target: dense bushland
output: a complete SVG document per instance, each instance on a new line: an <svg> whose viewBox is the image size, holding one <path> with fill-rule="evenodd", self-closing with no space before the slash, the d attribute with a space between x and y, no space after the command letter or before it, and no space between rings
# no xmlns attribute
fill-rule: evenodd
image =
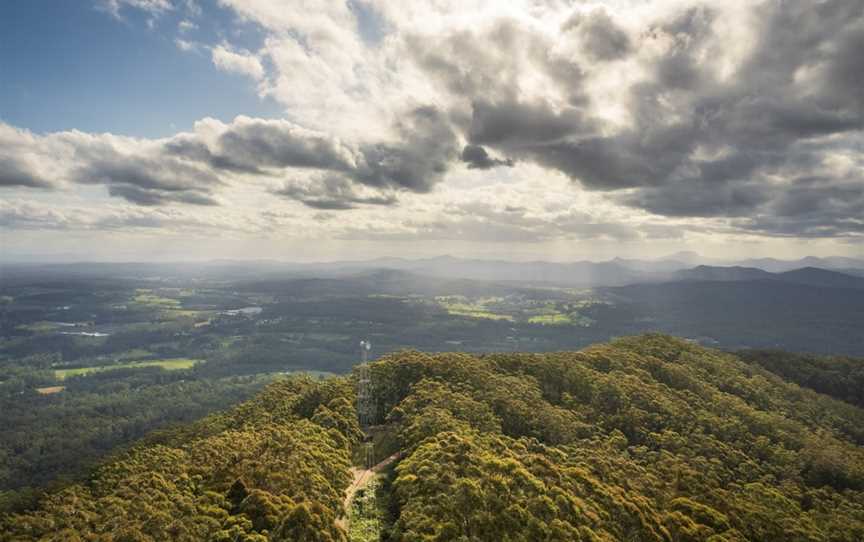
<svg viewBox="0 0 864 542"><path fill-rule="evenodd" d="M382 414L398 426L407 456L397 467L393 493L399 510L390 535L392 540L713 540L863 540L864 531L864 411L781 380L734 357L663 335L618 340L577 353L468 355L407 353L387 357L375 365L376 381L381 383Z"/></svg>
<svg viewBox="0 0 864 542"><path fill-rule="evenodd" d="M357 433L356 413L349 399L353 393L346 379L318 382L297 378L275 382L253 399L223 414L212 415L186 427L154 434L139 445L97 469L87 483L71 485L45 499L37 510L9 517L0 528L0 540L68 540L191 541L344 540L344 532L334 524L342 509L343 493L350 480L349 471L350 446Z"/></svg>
<svg viewBox="0 0 864 542"><path fill-rule="evenodd" d="M379 431L397 438L381 439L402 451L401 459L381 487L387 490L385 539L393 541L746 541L864 541L864 410L793 383L740 358L663 335L646 335L570 352L539 354L431 354L409 351L389 355L372 364ZM183 428L155 434L95 472L90 482L69 487L45 500L37 510L8 518L0 540L221 540L230 541L344 540L345 534L335 521L343 512L342 496L349 481L350 448L359 437L351 378L335 378L321 382L293 379L277 382L246 404Z"/></svg>

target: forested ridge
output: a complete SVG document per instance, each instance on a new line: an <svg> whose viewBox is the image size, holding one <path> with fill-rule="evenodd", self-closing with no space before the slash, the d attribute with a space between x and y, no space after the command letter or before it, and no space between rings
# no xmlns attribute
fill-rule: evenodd
<svg viewBox="0 0 864 542"><path fill-rule="evenodd" d="M401 451L401 457L384 480L384 540L523 541L858 541L864 538L864 409L795 384L738 357L663 335L645 335L590 347L582 351L539 354L431 354L409 351L387 355L371 365L376 397L379 455ZM340 377L319 381L296 377L275 382L251 400L228 411L173 430L155 433L94 471L89 480L48 496L35 510L3 519L0 541L51 540L346 540L346 534L335 520L344 514L342 499L350 480L351 451L362 437L357 424L352 377Z"/></svg>
<svg viewBox="0 0 864 542"><path fill-rule="evenodd" d="M864 408L864 359L843 356L820 356L809 354L796 354L775 350L747 350L736 353L743 360L756 364L790 381Z"/></svg>
<svg viewBox="0 0 864 542"><path fill-rule="evenodd" d="M6 517L0 529L0 540L198 541L343 540L344 536L334 523L342 507L342 494L349 483L350 443L358 434L355 411L348 398L353 394L347 378L318 383L303 377L276 381L253 399L223 414L212 415L185 427L153 433L140 444L96 469L88 482L71 485L45 499L35 511Z"/></svg>

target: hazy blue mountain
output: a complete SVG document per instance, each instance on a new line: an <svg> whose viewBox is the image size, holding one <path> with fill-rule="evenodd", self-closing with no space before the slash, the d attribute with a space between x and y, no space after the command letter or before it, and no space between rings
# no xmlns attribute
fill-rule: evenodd
<svg viewBox="0 0 864 542"><path fill-rule="evenodd" d="M619 310L628 312L630 317L617 319L620 334L652 330L666 332L686 337L698 338L707 344L719 344L726 348L777 348L812 352L858 354L864 352L864 289L813 286L772 279L743 281L681 281L658 284L642 284L598 289L615 296L619 301Z"/></svg>
<svg viewBox="0 0 864 542"><path fill-rule="evenodd" d="M735 262L735 265L747 267L753 267L776 273L790 271L807 267L813 267L834 270L842 270L848 268L864 269L864 259L860 259L841 257L833 257L823 258L810 256L796 260L783 260L772 258L765 258L751 259Z"/></svg>
<svg viewBox="0 0 864 542"><path fill-rule="evenodd" d="M773 273L756 268L735 266L726 267L702 265L694 268L677 271L670 278L675 281L755 281L770 280L802 285L839 288L864 288L864 277L855 276L835 271L811 267L807 267L780 273Z"/></svg>
<svg viewBox="0 0 864 542"><path fill-rule="evenodd" d="M677 271L674 275L675 280L692 281L731 281L754 280L775 278L773 274L758 268L734 266L725 267L701 265L693 268Z"/></svg>
<svg viewBox="0 0 864 542"><path fill-rule="evenodd" d="M864 277L855 276L835 271L811 267L807 267L777 274L777 279L787 282L813 286L821 286L837 288L864 288Z"/></svg>

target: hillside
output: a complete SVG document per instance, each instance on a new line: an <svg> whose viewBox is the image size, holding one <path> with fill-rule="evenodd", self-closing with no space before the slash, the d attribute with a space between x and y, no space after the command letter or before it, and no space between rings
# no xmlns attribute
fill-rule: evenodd
<svg viewBox="0 0 864 542"><path fill-rule="evenodd" d="M861 332L864 321L864 289L822 287L793 284L777 280L741 281L673 282L661 284L641 284L598 290L621 300L621 306L629 309L631 316L627 319L621 318L620 334L633 334L648 331L658 331L684 337L704 337L726 349L759 348L780 348L793 351L858 355L864 353L864 336Z"/></svg>
<svg viewBox="0 0 864 542"><path fill-rule="evenodd" d="M371 365L375 402L377 455L402 454L378 487L383 540L560 541L728 541L767 540L859 541L864 538L864 410L794 384L734 356L662 335L646 335L593 346L579 352L470 355L462 353L428 354L410 351L387 355ZM44 499L39 509L7 518L0 528L0 541L55 540L345 540L342 498L349 484L351 449L360 439L352 378L338 377L322 381L294 378L274 383L255 398L227 412L172 431L158 433L99 468L88 482L71 486Z"/></svg>
<svg viewBox="0 0 864 542"><path fill-rule="evenodd" d="M696 267L675 272L673 276L676 280L689 281L732 281L755 280L770 279L776 275L757 268L752 268L735 266L731 267L722 267L701 265Z"/></svg>
<svg viewBox="0 0 864 542"><path fill-rule="evenodd" d="M821 287L864 289L864 278L851 274L830 270L811 267L805 267L789 271L774 273L757 268L736 266L728 267L722 267L701 265L696 267L677 271L670 276L673 280L686 281L746 281L773 280L793 284Z"/></svg>
<svg viewBox="0 0 864 542"><path fill-rule="evenodd" d="M806 267L777 274L779 279L791 283L815 286L821 286L839 288L864 288L864 278L840 272L812 267Z"/></svg>

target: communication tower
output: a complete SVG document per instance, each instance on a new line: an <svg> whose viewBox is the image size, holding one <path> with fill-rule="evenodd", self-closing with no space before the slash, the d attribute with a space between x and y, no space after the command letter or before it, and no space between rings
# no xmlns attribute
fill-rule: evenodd
<svg viewBox="0 0 864 542"><path fill-rule="evenodd" d="M375 464L374 444L369 428L375 423L376 409L375 399L373 395L374 391L371 371L368 364L368 356L372 344L367 340L360 340L360 346L362 363L357 367L357 405L358 421L364 436L363 449L365 468L372 469ZM380 536L380 528L377 518L373 521L365 521L366 538L372 540L376 535ZM368 499L364 496L359 502L362 512L376 514L374 503L372 511L362 511ZM375 503L373 494L370 502Z"/></svg>
<svg viewBox="0 0 864 542"><path fill-rule="evenodd" d="M358 421L362 430L366 432L367 428L373 424L375 413L375 402L373 396L373 387L371 377L371 373L368 363L368 354L371 349L371 343L363 339L360 343L362 362L358 367L357 373L358 377L357 388L357 403Z"/></svg>

